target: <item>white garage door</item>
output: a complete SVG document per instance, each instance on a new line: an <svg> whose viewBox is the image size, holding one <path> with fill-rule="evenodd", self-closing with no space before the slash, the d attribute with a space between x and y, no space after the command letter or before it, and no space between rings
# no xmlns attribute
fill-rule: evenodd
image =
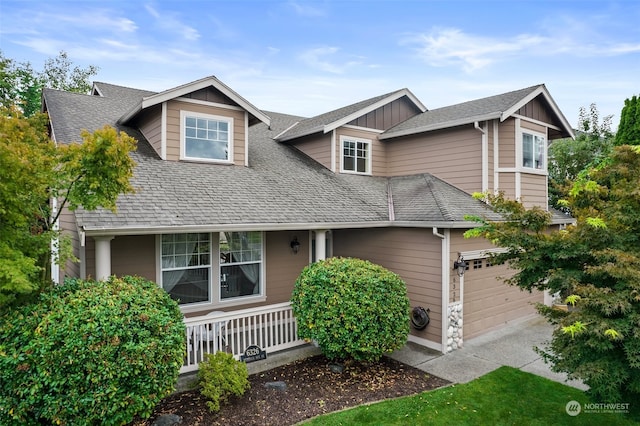
<svg viewBox="0 0 640 426"><path fill-rule="evenodd" d="M492 265L485 259L468 260L469 266L464 276L463 336L465 340L482 334L492 329L496 329L508 322L531 314L535 312L534 302L543 302L543 293L538 291L531 293L521 290L517 287L508 285L496 277L505 277L512 273L505 265Z"/></svg>

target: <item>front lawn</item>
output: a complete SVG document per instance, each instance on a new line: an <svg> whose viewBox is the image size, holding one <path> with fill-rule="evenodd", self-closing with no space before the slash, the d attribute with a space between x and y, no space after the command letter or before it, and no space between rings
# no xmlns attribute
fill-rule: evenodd
<svg viewBox="0 0 640 426"><path fill-rule="evenodd" d="M318 417L304 424L325 426L340 425L458 425L556 425L571 424L594 425L624 425L639 424L638 407L632 407L633 401L611 401L617 403L630 403L630 408L636 410L635 421L628 415L612 413L603 413L601 409L592 408L591 412L585 412L592 401L580 390L528 373L509 367L502 367L467 384L454 385L434 391L360 407ZM567 415L566 406L571 401L580 402L582 411L576 416Z"/></svg>

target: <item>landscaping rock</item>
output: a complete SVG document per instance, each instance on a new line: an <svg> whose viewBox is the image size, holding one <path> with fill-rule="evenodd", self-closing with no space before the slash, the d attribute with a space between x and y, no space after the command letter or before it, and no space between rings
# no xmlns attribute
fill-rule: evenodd
<svg viewBox="0 0 640 426"><path fill-rule="evenodd" d="M272 382L268 382L264 384L264 387L268 389L272 389L281 390L283 391L287 389L287 384L283 381L274 381Z"/></svg>
<svg viewBox="0 0 640 426"><path fill-rule="evenodd" d="M154 421L153 426L171 426L175 425L183 423L182 422L182 417L179 416L174 414L164 414L160 416Z"/></svg>

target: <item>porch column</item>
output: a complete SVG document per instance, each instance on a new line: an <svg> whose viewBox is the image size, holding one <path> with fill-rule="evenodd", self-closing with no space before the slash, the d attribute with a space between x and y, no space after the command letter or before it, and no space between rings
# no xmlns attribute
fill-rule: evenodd
<svg viewBox="0 0 640 426"><path fill-rule="evenodd" d="M108 278L111 274L111 240L115 237L111 236L102 236L100 237L94 237L95 243L95 252L96 280L103 280Z"/></svg>
<svg viewBox="0 0 640 426"><path fill-rule="evenodd" d="M316 261L322 260L326 259L326 230L315 230L315 245Z"/></svg>

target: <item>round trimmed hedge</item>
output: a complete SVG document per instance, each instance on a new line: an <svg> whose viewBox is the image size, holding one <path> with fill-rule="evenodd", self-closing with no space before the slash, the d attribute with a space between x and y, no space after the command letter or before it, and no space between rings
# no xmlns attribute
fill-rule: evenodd
<svg viewBox="0 0 640 426"><path fill-rule="evenodd" d="M111 277L106 281L67 280L64 284L42 294L37 302L4 313L0 318L0 424L92 424L121 425L131 422L136 414L147 418L157 403L174 389L185 352L185 328L182 314L176 302L154 283L143 278L126 276L121 278Z"/></svg>
<svg viewBox="0 0 640 426"><path fill-rule="evenodd" d="M396 274L379 265L364 260L352 258L331 258L310 264L302 271L295 284L291 302L293 311L297 319L299 336L315 341L328 358L334 360L353 359L359 361L378 361L385 353L389 353L405 344L409 331L409 313L410 305L404 281Z"/></svg>

